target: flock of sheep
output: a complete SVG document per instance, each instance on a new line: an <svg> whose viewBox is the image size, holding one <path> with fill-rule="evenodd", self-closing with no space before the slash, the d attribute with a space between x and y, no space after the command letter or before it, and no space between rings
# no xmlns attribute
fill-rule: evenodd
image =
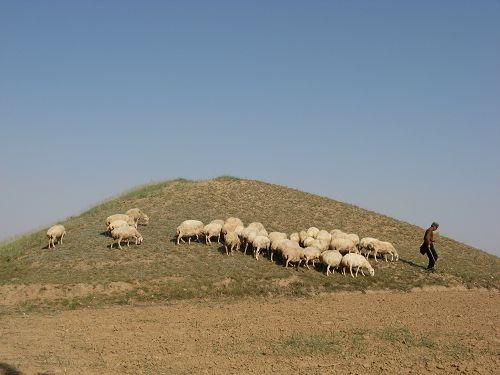
<svg viewBox="0 0 500 375"><path fill-rule="evenodd" d="M177 245L187 237L189 245L193 236L200 241L200 235L204 236L206 245L210 243L213 237L217 237L217 242L221 242L222 236L227 256L243 246L245 255L250 245L253 250L253 255L258 261L261 250L266 250L272 262L274 254L280 254L287 268L290 263L294 263L299 267L302 262L309 270L309 261L314 266L317 259L326 266L326 274L333 273L335 268L341 268L344 275L347 267L354 278L360 272L364 275L364 270L373 276L374 270L368 260L371 255L377 261L377 255L382 255L386 261L390 254L391 260L399 260L399 255L392 244L375 238L367 237L360 240L358 235L345 233L339 229L335 229L330 232L313 227L290 235L280 232L267 232L262 223L254 222L245 227L239 218L231 217L225 220L214 220L205 226L200 220L185 220L176 228ZM354 276L353 269L356 271Z"/></svg>
<svg viewBox="0 0 500 375"><path fill-rule="evenodd" d="M200 220L185 220L176 228L176 241L178 246L186 237L189 244L194 236L199 242L202 235L206 244L212 244L212 238L217 237L217 243L223 240L225 249L227 255L243 248L245 255L250 245L253 251L253 255L258 261L261 251L266 251L272 262L274 255L280 255L287 268L290 263L296 264L297 268L302 264L309 269L309 261L314 267L317 259L326 266L326 274L334 273L334 269L341 268L344 275L347 267L354 278L360 272L364 275L364 270L373 276L375 271L368 260L370 255L378 262L377 255L382 255L387 262L389 254L392 262L399 259L399 255L391 243L368 237L360 239L358 235L345 233L337 228L331 231L321 230L315 227L288 235L281 232L267 232L263 224L258 222L253 222L245 227L239 218L231 217L225 220L214 220L205 226ZM138 208L129 209L125 214L116 214L109 216L106 220L107 229L114 241L111 248L116 244L122 250L121 243L126 241L128 247L131 241L135 241L136 246L144 240L137 228L139 224L146 226L149 222L149 217ZM64 226L60 225L55 225L46 232L49 241L48 248L54 247L57 242L61 243L66 233Z"/></svg>

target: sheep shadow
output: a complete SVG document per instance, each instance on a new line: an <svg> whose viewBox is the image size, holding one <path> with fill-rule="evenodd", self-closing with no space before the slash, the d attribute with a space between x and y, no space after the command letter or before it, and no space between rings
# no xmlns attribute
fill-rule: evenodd
<svg viewBox="0 0 500 375"><path fill-rule="evenodd" d="M0 375L21 375L21 372L12 366L6 363L0 362Z"/></svg>
<svg viewBox="0 0 500 375"><path fill-rule="evenodd" d="M99 234L99 235L104 236L110 238L111 238L111 236L109 232L108 231L104 231L100 233Z"/></svg>
<svg viewBox="0 0 500 375"><path fill-rule="evenodd" d="M403 258L399 258L399 261L405 264L407 264L413 267L418 268L426 269L426 266L424 265L419 264L414 262L415 261L405 259Z"/></svg>

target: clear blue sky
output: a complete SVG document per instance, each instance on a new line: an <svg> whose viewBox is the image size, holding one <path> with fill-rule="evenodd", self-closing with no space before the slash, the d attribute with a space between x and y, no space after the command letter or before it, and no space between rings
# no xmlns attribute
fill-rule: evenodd
<svg viewBox="0 0 500 375"><path fill-rule="evenodd" d="M424 227L434 220L441 222L441 233L499 255L500 243L500 2L495 0L405 1L9 1L0 1L0 211L0 239L62 219L106 197L145 182L178 177L201 178L229 174L280 183L368 208Z"/></svg>

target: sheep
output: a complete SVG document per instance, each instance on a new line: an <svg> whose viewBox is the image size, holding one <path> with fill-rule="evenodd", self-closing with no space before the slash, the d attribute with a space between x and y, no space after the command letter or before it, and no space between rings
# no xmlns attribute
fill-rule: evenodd
<svg viewBox="0 0 500 375"><path fill-rule="evenodd" d="M283 242L281 245L281 252L282 256L285 261L285 268L287 268L290 262L297 263L297 269L298 269L302 260L304 256L304 249L299 246L299 244L291 240L287 240L291 242Z"/></svg>
<svg viewBox="0 0 500 375"><path fill-rule="evenodd" d="M65 226L61 225L54 225L48 229L46 234L48 239L48 248L55 247L55 243L58 242L62 245L63 243L63 238L66 234Z"/></svg>
<svg viewBox="0 0 500 375"><path fill-rule="evenodd" d="M227 219L226 220L222 227L222 234L224 235L227 233L232 232L239 226L243 226L243 223L239 218L231 217Z"/></svg>
<svg viewBox="0 0 500 375"><path fill-rule="evenodd" d="M330 268L338 268L338 267L341 263L343 257L341 253L339 251L333 250L329 250L322 252L320 256L320 260L326 267L326 273L327 277L331 272L333 275L334 271L333 269L330 273Z"/></svg>
<svg viewBox="0 0 500 375"><path fill-rule="evenodd" d="M371 253L377 263L378 262L377 258L377 254L383 254L385 261L387 261L387 254L391 254L391 261L395 260L397 261L399 260L399 256L396 250L393 245L389 242L376 240L369 243L368 248L369 251L367 255L367 260Z"/></svg>
<svg viewBox="0 0 500 375"><path fill-rule="evenodd" d="M311 227L306 231L308 236L311 237L317 238L316 237L320 230L318 228L314 227Z"/></svg>
<svg viewBox="0 0 500 375"><path fill-rule="evenodd" d="M226 255L229 255L229 248L232 256L233 255L233 251L234 249L239 250L240 246L240 239L238 235L234 232L229 232L224 236Z"/></svg>
<svg viewBox="0 0 500 375"><path fill-rule="evenodd" d="M303 244L305 239L308 237L307 232L303 230L299 232L299 239L301 244Z"/></svg>
<svg viewBox="0 0 500 375"><path fill-rule="evenodd" d="M277 249L277 247L272 245L279 243L278 242L282 240L287 239L287 237L286 233L278 232L272 232L270 233L269 233L268 237L270 241L269 251L270 255L270 260L273 261L273 254Z"/></svg>
<svg viewBox="0 0 500 375"><path fill-rule="evenodd" d="M135 239L135 244L137 245L143 242L143 238L136 228L132 226L125 227L119 227L112 230L111 235L115 241L111 245L111 249L116 242L121 250L122 249L121 244L122 240L127 240L127 245L128 247L131 239Z"/></svg>
<svg viewBox="0 0 500 375"><path fill-rule="evenodd" d="M149 217L138 208L133 208L126 211L126 214L139 224L143 225L147 225L149 222Z"/></svg>
<svg viewBox="0 0 500 375"><path fill-rule="evenodd" d="M344 238L351 240L354 244L356 246L358 245L360 240L358 235L357 234L349 233L351 234L346 234Z"/></svg>
<svg viewBox="0 0 500 375"><path fill-rule="evenodd" d="M185 243L183 237L188 237L188 243L190 246L190 241L192 236L196 236L196 237L199 242L199 235L203 233L204 228L204 224L200 221L196 220L185 220L177 227L176 231L177 241L177 245L179 245L181 241Z"/></svg>
<svg viewBox="0 0 500 375"><path fill-rule="evenodd" d="M329 232L332 236L337 236L339 234L344 234L344 232L342 230L338 229L334 229Z"/></svg>
<svg viewBox="0 0 500 375"><path fill-rule="evenodd" d="M250 237L252 236L252 241L255 236L256 236L258 232L255 228L249 227L245 228L244 228L240 236L243 241L245 244L245 245L244 251L245 255L248 248L248 244L252 242L251 241Z"/></svg>
<svg viewBox="0 0 500 375"><path fill-rule="evenodd" d="M205 236L205 243L207 244L211 243L211 237L216 236L217 236L217 242L220 243L220 238L221 234L222 224L215 222L211 222L205 226L203 232Z"/></svg>
<svg viewBox="0 0 500 375"><path fill-rule="evenodd" d="M110 232L114 229L120 227L126 227L130 226L128 222L123 220L114 220L116 221L112 221L108 226L107 230Z"/></svg>
<svg viewBox="0 0 500 375"><path fill-rule="evenodd" d="M361 271L362 275L365 276L364 271L363 273L363 268L366 268L371 276L374 276L374 270L371 265L365 257L359 254L351 253L344 255L342 259L341 264L343 268L343 274L345 277L345 268L349 268L352 277L355 277L352 272L353 267L357 269L355 274L357 278L358 271L362 270Z"/></svg>
<svg viewBox="0 0 500 375"><path fill-rule="evenodd" d="M332 236L328 231L324 230L320 230L316 236L316 239L321 240L325 242L330 243L332 238Z"/></svg>
<svg viewBox="0 0 500 375"><path fill-rule="evenodd" d="M341 252L345 252L349 253L353 252L357 253L358 251L356 247L352 241L348 239L342 238L332 238L332 239L329 246L331 250L337 250Z"/></svg>
<svg viewBox="0 0 500 375"><path fill-rule="evenodd" d="M315 239L312 244L311 246L318 248L321 252L328 250L331 243L324 240Z"/></svg>
<svg viewBox="0 0 500 375"><path fill-rule="evenodd" d="M310 268L308 264L309 261L312 260L312 264L314 268L315 266L315 260L320 258L321 252L318 248L314 247L306 247L303 251L303 260L305 261L305 265L309 270Z"/></svg>
<svg viewBox="0 0 500 375"><path fill-rule="evenodd" d="M249 224L248 224L247 228L253 228L257 230L258 231L265 229L264 225L262 223L258 222L253 222Z"/></svg>
<svg viewBox="0 0 500 375"><path fill-rule="evenodd" d="M355 247L359 242L359 236L356 234L350 233L350 234L342 232L343 231L338 230L334 230L330 232L332 239L337 238L349 239L350 240L354 243Z"/></svg>
<svg viewBox="0 0 500 375"><path fill-rule="evenodd" d="M113 214L115 215L108 216L106 220L106 226L108 227L110 223L116 220L123 220L127 222L128 224L137 228L137 221L131 217L125 214Z"/></svg>
<svg viewBox="0 0 500 375"><path fill-rule="evenodd" d="M360 253L364 254L365 256L369 255L370 251L368 247L371 242L378 241L376 238L369 237L365 237L361 239L358 245L358 250L359 248Z"/></svg>
<svg viewBox="0 0 500 375"><path fill-rule="evenodd" d="M295 232L291 234L290 235L290 240L294 241L294 242L298 243L300 242L300 238L299 233Z"/></svg>
<svg viewBox="0 0 500 375"><path fill-rule="evenodd" d="M213 220L209 223L220 224L222 227L224 224L224 220L219 219L215 219Z"/></svg>
<svg viewBox="0 0 500 375"><path fill-rule="evenodd" d="M273 261L273 255L274 253L278 253L281 254L283 248L288 241L294 243L294 242L286 238L284 239L279 239L271 242L271 244L269 248L270 256L270 260Z"/></svg>
<svg viewBox="0 0 500 375"><path fill-rule="evenodd" d="M259 253L261 249L265 249L268 250L270 245L270 241L268 237L266 236L258 235L253 239L252 244L253 248L254 246L254 256L257 261L259 258Z"/></svg>
<svg viewBox="0 0 500 375"><path fill-rule="evenodd" d="M313 246L313 244L315 240L315 238L311 237L306 237L303 242L303 245L306 247Z"/></svg>

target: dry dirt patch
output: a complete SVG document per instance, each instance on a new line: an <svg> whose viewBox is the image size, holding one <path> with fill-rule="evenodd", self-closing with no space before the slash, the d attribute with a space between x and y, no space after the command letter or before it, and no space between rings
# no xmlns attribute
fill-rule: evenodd
<svg viewBox="0 0 500 375"><path fill-rule="evenodd" d="M313 374L336 373L443 373L470 373L495 374L500 364L500 293L491 291L434 291L413 293L327 294L313 298L268 300L250 299L231 303L218 301L183 301L161 306L126 306L61 312L53 315L35 314L24 316L8 316L0 321L0 361L27 373L113 374L202 373L238 374L287 373Z"/></svg>

